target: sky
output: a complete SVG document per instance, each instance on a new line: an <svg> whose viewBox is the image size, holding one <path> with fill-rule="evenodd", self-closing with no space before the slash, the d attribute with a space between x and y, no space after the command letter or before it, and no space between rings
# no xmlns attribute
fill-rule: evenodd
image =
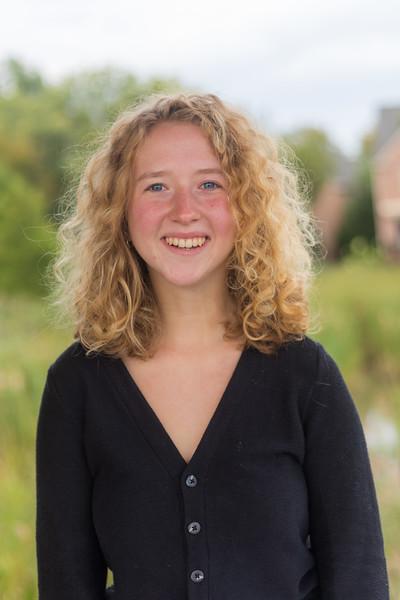
<svg viewBox="0 0 400 600"><path fill-rule="evenodd" d="M0 30L0 61L13 57L23 61L28 67L37 68L47 80L56 82L66 75L89 69L99 69L108 66L126 69L143 80L155 76L177 78L184 87L214 93L248 114L255 124L271 135L280 135L305 126L319 127L325 130L336 145L351 158L358 154L362 137L376 126L380 107L400 106L400 0L324 0L241 0L202 0L198 2L187 0L112 0L86 2L79 0L13 0L3 9Z"/></svg>

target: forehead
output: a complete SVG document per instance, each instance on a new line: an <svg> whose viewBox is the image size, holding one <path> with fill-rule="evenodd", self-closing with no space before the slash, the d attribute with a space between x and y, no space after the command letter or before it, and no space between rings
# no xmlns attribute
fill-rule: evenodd
<svg viewBox="0 0 400 600"><path fill-rule="evenodd" d="M201 127L191 123L173 122L163 122L155 125L145 137L137 150L135 158L135 163L138 168L144 163L162 161L174 159L184 160L186 162L190 160L208 160L215 164L219 162L211 143L204 132Z"/></svg>

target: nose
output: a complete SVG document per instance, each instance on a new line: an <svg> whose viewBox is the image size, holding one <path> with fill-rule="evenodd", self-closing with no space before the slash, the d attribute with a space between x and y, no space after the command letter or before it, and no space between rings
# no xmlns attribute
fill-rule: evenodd
<svg viewBox="0 0 400 600"><path fill-rule="evenodd" d="M172 201L171 218L181 222L189 222L200 217L196 203L196 199L191 191L185 188L180 189L175 191Z"/></svg>

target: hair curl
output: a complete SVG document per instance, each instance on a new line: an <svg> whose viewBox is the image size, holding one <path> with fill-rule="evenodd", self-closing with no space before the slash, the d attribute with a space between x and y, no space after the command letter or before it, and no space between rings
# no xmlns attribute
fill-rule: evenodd
<svg viewBox="0 0 400 600"><path fill-rule="evenodd" d="M197 124L206 133L227 177L232 213L238 228L238 234L226 267L226 284L234 301L235 318L226 321L224 339L238 341L267 353L274 353L282 343L302 339L310 326L308 293L314 274L314 249L321 241L308 205L307 189L302 189L300 172L287 157L289 149L253 127L246 116L221 101L216 95L180 92L173 94L152 94L121 114L103 137L100 146L87 162L76 191L67 202L57 234L59 248L50 266L50 303L62 319L72 321L75 339L79 339L89 353L100 351L113 356L134 355L144 359L153 356L161 331L160 313L144 261L137 252L126 245L127 230L126 209L132 182L132 167L137 149L152 127L161 122L176 121Z"/></svg>

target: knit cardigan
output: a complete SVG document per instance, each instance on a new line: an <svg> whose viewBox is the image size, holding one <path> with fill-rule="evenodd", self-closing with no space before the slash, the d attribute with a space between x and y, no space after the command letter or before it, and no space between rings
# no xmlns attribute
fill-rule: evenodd
<svg viewBox="0 0 400 600"><path fill-rule="evenodd" d="M73 342L49 367L38 414L36 441L36 477L37 499L36 536L39 600L170 600L389 600L389 589L380 517L366 442L358 411L337 365L321 344L306 336L303 340L283 344L273 356L251 347L244 349L228 384L191 460L186 463L121 359L100 353L87 357L81 342ZM106 591L107 568L112 571L114 585Z"/></svg>

